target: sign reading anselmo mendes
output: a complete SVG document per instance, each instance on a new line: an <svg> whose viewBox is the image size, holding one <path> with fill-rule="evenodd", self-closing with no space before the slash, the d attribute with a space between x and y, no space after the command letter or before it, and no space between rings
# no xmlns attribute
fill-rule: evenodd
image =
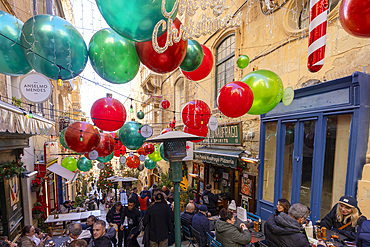
<svg viewBox="0 0 370 247"><path fill-rule="evenodd" d="M209 131L207 136L202 143L203 144L208 144L229 145L235 145L242 146L243 142L242 133L242 127L241 122L239 122L235 123L223 124L222 126L220 123L215 131Z"/></svg>
<svg viewBox="0 0 370 247"><path fill-rule="evenodd" d="M25 76L22 80L19 87L21 93L24 98L33 103L40 103L44 102L49 99L50 96L52 91L52 86L48 78L40 74L35 73L31 73L31 74Z"/></svg>

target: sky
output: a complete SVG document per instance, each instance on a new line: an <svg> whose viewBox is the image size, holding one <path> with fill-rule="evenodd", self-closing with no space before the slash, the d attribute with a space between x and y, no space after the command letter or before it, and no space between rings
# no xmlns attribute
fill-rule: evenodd
<svg viewBox="0 0 370 247"><path fill-rule="evenodd" d="M95 101L106 96L107 93L112 93L114 98L119 100L120 102L124 103L127 98L115 93L116 92L128 96L130 95L130 91L137 79L138 75L130 82L118 85L110 83L102 79L94 70L91 65L89 60L85 69L81 74L82 83L80 92L81 96L81 110L86 113L87 116L90 116L90 111L91 107ZM109 28L96 5L95 0L71 0L73 7L75 22L75 26L82 35L87 46L89 46L89 42L94 33L104 28ZM94 81L103 86L111 89L115 92L108 90L85 79L84 78Z"/></svg>

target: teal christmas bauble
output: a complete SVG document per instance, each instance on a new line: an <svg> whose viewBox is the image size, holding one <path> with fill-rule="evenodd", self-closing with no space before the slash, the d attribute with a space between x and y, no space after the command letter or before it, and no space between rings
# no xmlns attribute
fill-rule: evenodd
<svg viewBox="0 0 370 247"><path fill-rule="evenodd" d="M203 60L204 55L202 46L196 41L195 40L191 40L189 39L185 58L181 64L180 67L183 71L188 72L194 71L194 70L198 69L201 64Z"/></svg>
<svg viewBox="0 0 370 247"><path fill-rule="evenodd" d="M85 172L89 171L92 167L93 166L93 162L85 157L81 157L77 162L77 168L81 171Z"/></svg>
<svg viewBox="0 0 370 247"><path fill-rule="evenodd" d="M135 121L129 121L124 124L119 131L119 137L121 141L122 144L127 148L132 150L136 150L140 148L144 143L145 139L140 133L140 129L143 125Z"/></svg>
<svg viewBox="0 0 370 247"><path fill-rule="evenodd" d="M146 168L149 169L154 169L156 167L157 163L152 160L151 159L147 157L144 162Z"/></svg>
<svg viewBox="0 0 370 247"><path fill-rule="evenodd" d="M110 161L114 156L114 152L111 153L111 154L105 157L98 157L97 160L98 161L102 163L105 163Z"/></svg>
<svg viewBox="0 0 370 247"><path fill-rule="evenodd" d="M169 160L165 158L164 153L164 146L162 142L160 145L159 151L160 149L160 154L163 159L163 160L168 161L169 161Z"/></svg>
<svg viewBox="0 0 370 247"><path fill-rule="evenodd" d="M64 134L67 128L66 128L62 130L60 136L59 135L59 140L62 146L66 149L70 150L70 149L67 145L65 141L65 139Z"/></svg>
<svg viewBox="0 0 370 247"><path fill-rule="evenodd" d="M144 112L140 110L141 111L137 112L137 118L141 120L142 119L144 118Z"/></svg>

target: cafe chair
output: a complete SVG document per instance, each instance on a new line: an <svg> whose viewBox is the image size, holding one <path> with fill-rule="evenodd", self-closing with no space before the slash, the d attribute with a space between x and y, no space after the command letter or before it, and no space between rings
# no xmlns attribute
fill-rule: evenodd
<svg viewBox="0 0 370 247"><path fill-rule="evenodd" d="M190 227L191 233L193 238L193 242L195 239L195 243L196 245L194 246L202 247L204 246L202 241L201 236L199 232L200 231L198 231L191 226Z"/></svg>
<svg viewBox="0 0 370 247"><path fill-rule="evenodd" d="M190 228L185 227L187 226L182 225L182 228L183 236L185 240L185 241L189 241L189 243L188 247L190 246L194 246L194 245L191 233L189 229Z"/></svg>
<svg viewBox="0 0 370 247"><path fill-rule="evenodd" d="M208 243L209 247L220 247L222 246L221 243L216 240L207 232L206 234L207 234Z"/></svg>

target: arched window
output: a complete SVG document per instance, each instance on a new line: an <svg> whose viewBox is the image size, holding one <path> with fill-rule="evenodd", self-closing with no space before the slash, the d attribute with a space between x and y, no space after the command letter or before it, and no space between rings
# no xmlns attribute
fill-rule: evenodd
<svg viewBox="0 0 370 247"><path fill-rule="evenodd" d="M216 61L216 76L215 74L216 91L215 95L216 97L219 90L226 84L234 80L235 60L235 34L228 36L217 46L215 55Z"/></svg>

